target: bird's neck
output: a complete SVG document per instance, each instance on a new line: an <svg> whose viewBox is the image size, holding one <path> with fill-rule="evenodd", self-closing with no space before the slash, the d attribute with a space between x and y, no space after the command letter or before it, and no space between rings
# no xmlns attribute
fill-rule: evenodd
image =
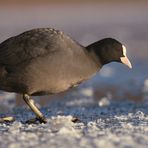
<svg viewBox="0 0 148 148"><path fill-rule="evenodd" d="M110 60L109 62L107 58L104 57L106 56L105 53L102 52L102 47L95 46L95 43L92 44L86 47L86 49L95 61L97 64L105 65L106 64L110 63ZM99 49L99 54L98 52Z"/></svg>

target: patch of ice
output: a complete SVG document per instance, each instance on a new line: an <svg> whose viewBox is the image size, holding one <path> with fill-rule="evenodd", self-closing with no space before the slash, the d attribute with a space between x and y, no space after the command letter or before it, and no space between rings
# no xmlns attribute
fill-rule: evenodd
<svg viewBox="0 0 148 148"><path fill-rule="evenodd" d="M8 131L11 133L16 134L20 132L20 127L23 125L19 122L14 122L10 127Z"/></svg>
<svg viewBox="0 0 148 148"><path fill-rule="evenodd" d="M100 107L104 107L110 105L110 102L108 98L107 97L103 97L103 98L100 99L102 100L99 100L98 104Z"/></svg>
<svg viewBox="0 0 148 148"><path fill-rule="evenodd" d="M81 90L81 94L85 96L89 97L93 96L94 92L92 87L87 87L89 88L84 88Z"/></svg>
<svg viewBox="0 0 148 148"><path fill-rule="evenodd" d="M110 102L112 98L112 94L111 93L107 93L106 97L101 98L98 102L98 105L101 107L109 106L110 104Z"/></svg>
<svg viewBox="0 0 148 148"><path fill-rule="evenodd" d="M145 114L141 111L138 110L135 114L135 117L139 118L141 120L145 118Z"/></svg>
<svg viewBox="0 0 148 148"><path fill-rule="evenodd" d="M65 103L67 104L65 105L70 106L75 106L78 105L76 106L88 105L89 103L89 105L94 103L94 101L95 100L86 98L83 98L79 99L74 99Z"/></svg>
<svg viewBox="0 0 148 148"><path fill-rule="evenodd" d="M74 124L72 121L73 117L71 116L58 116L56 117L52 117L49 123L51 131L61 135L65 135L64 134L71 136L75 136L79 135L77 132L76 128L75 130L73 126L75 125Z"/></svg>

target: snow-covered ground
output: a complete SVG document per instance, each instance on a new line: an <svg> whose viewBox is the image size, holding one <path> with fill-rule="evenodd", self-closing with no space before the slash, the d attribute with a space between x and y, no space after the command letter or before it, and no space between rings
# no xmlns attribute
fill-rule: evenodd
<svg viewBox="0 0 148 148"><path fill-rule="evenodd" d="M24 121L34 116L30 111L23 108L15 108L13 113L17 119L14 123L8 124L0 124L0 148L20 148L22 147L27 148L33 147L40 148L48 148L46 147L55 148L74 148L78 147L83 148L103 148L107 147L112 148L114 147L119 148L148 148L148 115L147 102L139 103L136 104L132 102L126 101L112 101L109 106L101 107L95 102L82 98L82 103L75 105L76 99L69 100L70 99L66 98L61 100L63 101L55 100L51 101L48 107L42 108L42 112L45 114L48 119L48 124L25 124L21 122ZM73 118L78 118L78 122L73 122ZM68 102L72 102L74 100L73 104Z"/></svg>

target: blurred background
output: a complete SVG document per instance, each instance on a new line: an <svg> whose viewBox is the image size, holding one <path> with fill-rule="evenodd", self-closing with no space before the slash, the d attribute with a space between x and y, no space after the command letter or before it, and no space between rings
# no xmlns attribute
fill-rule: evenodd
<svg viewBox="0 0 148 148"><path fill-rule="evenodd" d="M39 104L44 105L49 101L55 99L61 99L68 98L70 106L74 101L79 105L86 102L96 102L100 106L108 105L112 99L115 100L125 99L133 100L136 102L140 102L148 98L148 26L148 1L144 0L139 1L131 0L130 1L126 0L122 1L118 0L27 0L0 0L0 42L12 36L14 36L32 28L49 27L55 28L60 30L71 36L75 40L85 46L102 38L111 37L121 41L127 48L129 57L134 68L131 70L121 64L113 63L107 65L94 77L78 87L61 94L54 96L44 96L40 99L36 98ZM5 106L13 107L22 104L23 102L20 96L12 93L8 93L0 92L0 98L1 110L4 110ZM73 100L69 100L73 98Z"/></svg>

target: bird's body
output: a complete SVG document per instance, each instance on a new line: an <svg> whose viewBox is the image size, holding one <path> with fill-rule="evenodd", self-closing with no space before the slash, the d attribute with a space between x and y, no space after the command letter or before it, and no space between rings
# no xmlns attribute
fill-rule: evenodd
<svg viewBox="0 0 148 148"><path fill-rule="evenodd" d="M81 45L62 32L54 29L48 28L42 28L38 29L34 29L23 33L17 36L12 37L8 39L0 44L0 90L19 93L23 95L26 102L35 113L38 118L41 122L45 122L43 115L41 113L31 101L30 102L29 96L34 95L41 95L58 93L66 90L88 79L98 71L103 65L114 61L123 63L131 67L131 65L126 56L126 50L124 46L119 42L114 39L109 38L101 40L90 45L86 47Z"/></svg>
<svg viewBox="0 0 148 148"><path fill-rule="evenodd" d="M48 28L46 29L35 29L11 38L0 44L0 68L1 72L0 79L0 89L6 91L19 93L23 94L26 93L30 95L36 95L51 94L56 93L67 90L69 88L89 78L98 71L98 70L102 66L95 62L91 56L87 54L87 50L85 48L74 41L69 37L63 33L59 31Z"/></svg>

